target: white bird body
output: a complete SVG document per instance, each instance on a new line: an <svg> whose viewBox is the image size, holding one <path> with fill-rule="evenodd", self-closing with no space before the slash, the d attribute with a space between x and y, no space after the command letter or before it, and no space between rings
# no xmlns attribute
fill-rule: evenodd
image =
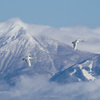
<svg viewBox="0 0 100 100"><path fill-rule="evenodd" d="M82 40L78 39L76 40L73 42L72 42L74 50L76 50L77 46L77 43L81 42L85 42Z"/></svg>
<svg viewBox="0 0 100 100"><path fill-rule="evenodd" d="M30 55L29 55L24 58L22 59L26 61L29 67L31 67L31 64L30 59L37 59L35 58L30 57Z"/></svg>

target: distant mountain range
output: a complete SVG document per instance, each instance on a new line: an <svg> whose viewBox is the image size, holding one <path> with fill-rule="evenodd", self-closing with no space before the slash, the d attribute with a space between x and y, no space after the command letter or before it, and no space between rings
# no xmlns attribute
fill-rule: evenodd
<svg viewBox="0 0 100 100"><path fill-rule="evenodd" d="M74 49L70 46L62 42L56 40L50 37L42 35L40 36L34 36L34 34L38 34L38 30L42 30L43 33L43 30L47 31L45 30L49 27L38 26L40 27L34 25L32 26L29 25L24 23L19 19L15 19L10 19L0 23L0 63L0 80L1 82L4 81L11 85L15 85L16 80L22 75L27 75L31 76L37 74L45 75L47 77L52 81L55 81L62 84L65 83L63 84L70 82L89 81L93 81L94 79L100 75L100 55L88 52L84 52L79 50L72 50ZM31 60L31 62L32 66L30 67L29 68L26 62L22 60L24 57L28 55L29 54L33 57L37 57L37 59ZM33 30L29 30L33 28Z"/></svg>

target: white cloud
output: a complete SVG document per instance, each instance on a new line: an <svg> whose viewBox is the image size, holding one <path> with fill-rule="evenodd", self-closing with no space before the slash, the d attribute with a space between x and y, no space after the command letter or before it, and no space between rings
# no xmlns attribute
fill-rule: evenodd
<svg viewBox="0 0 100 100"><path fill-rule="evenodd" d="M39 76L29 77L25 76L21 76L21 77L18 82L17 82L15 87L11 88L8 89L10 90L4 91L0 91L0 98L3 100L34 100L32 99L37 100L99 100L100 98L100 79L96 79L95 81L91 82L81 82L68 84L64 85L60 85L56 83L52 82L51 83L43 76L41 76L37 75Z"/></svg>

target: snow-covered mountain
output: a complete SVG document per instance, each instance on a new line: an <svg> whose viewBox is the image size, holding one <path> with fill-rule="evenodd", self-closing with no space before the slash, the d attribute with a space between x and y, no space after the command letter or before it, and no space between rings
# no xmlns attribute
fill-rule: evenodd
<svg viewBox="0 0 100 100"><path fill-rule="evenodd" d="M53 75L56 71L52 60L51 57L48 52L41 44L38 40L27 32L27 25L26 25L18 19L11 19L4 22L0 23L0 29L1 27L0 36L0 69L0 79L3 79L8 80L12 78L13 77L18 77L19 75L26 74L31 74L36 73L49 75ZM32 67L30 69L27 65L27 63L22 60L24 57L28 55L29 54L34 57L37 57L37 60L34 60L30 63L32 63Z"/></svg>
<svg viewBox="0 0 100 100"><path fill-rule="evenodd" d="M95 55L91 56L91 57L86 59L81 62L77 63L72 66L68 68L63 71L61 71L55 74L51 79L51 81L55 81L61 84L70 83L68 82L73 82L88 81L94 81L99 75L100 77L100 55Z"/></svg>
<svg viewBox="0 0 100 100"><path fill-rule="evenodd" d="M55 81L67 83L65 82L76 81L92 80L100 74L99 72L100 66L99 61L100 55L98 54L94 54L89 52L85 52L78 50L74 51L72 47L64 43L58 41L50 37L46 36L43 36L45 35L43 33L51 29L50 28L49 26L45 26L31 25L23 23L20 19L15 19L10 19L0 23L0 63L0 79L1 81L5 81L10 84L14 84L18 77L22 75L28 75L41 74L46 76L52 80ZM28 67L27 63L21 59L25 58L24 57L28 55L29 54L33 57L37 57L37 59L33 60L31 60L32 67ZM40 33L43 34L40 36L36 35L36 34Z"/></svg>

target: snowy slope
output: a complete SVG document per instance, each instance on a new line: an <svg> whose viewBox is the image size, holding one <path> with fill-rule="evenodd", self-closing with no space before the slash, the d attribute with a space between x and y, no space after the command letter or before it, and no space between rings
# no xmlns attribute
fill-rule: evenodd
<svg viewBox="0 0 100 100"><path fill-rule="evenodd" d="M72 81L76 82L83 81L94 81L99 75L100 77L100 55L93 55L93 56L87 59L82 61L83 62L77 63L74 65L68 68L63 71L61 71L55 74L51 79L51 81L55 81L62 84L70 82L74 82Z"/></svg>

